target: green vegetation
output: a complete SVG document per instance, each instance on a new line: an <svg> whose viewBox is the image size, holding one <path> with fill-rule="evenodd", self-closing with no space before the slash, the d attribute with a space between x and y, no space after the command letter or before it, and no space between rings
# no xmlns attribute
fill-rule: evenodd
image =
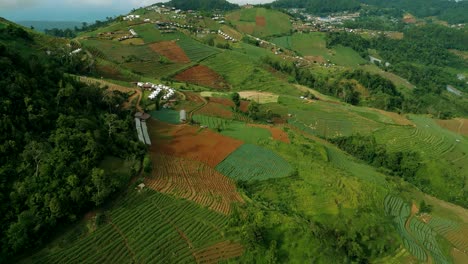
<svg viewBox="0 0 468 264"><path fill-rule="evenodd" d="M145 189L141 191L132 190L115 204L111 210L95 215L95 225L87 230L76 228L60 236L53 242L52 246L41 251L23 262L61 263L78 261L82 263L101 263L130 262L147 263L155 260L173 263L196 263L192 252L208 247L213 244L231 239L224 231L228 218L189 202L161 194L151 190Z"/></svg>
<svg viewBox="0 0 468 264"><path fill-rule="evenodd" d="M190 59L192 61L197 62L215 54L219 52L218 50L212 47L204 45L198 41L186 36L180 38L177 42L178 45L184 50L186 54Z"/></svg>
<svg viewBox="0 0 468 264"><path fill-rule="evenodd" d="M155 110L150 112L150 114L152 117L161 121L164 122L171 124L180 124L180 113L177 111L172 110L168 109L162 109L160 110Z"/></svg>
<svg viewBox="0 0 468 264"><path fill-rule="evenodd" d="M232 89L237 91L254 90L268 91L282 94L299 95L298 90L286 81L272 74L262 67L258 66L256 61L245 55L235 52L223 52L203 61L202 64L208 66L225 78L232 87Z"/></svg>
<svg viewBox="0 0 468 264"><path fill-rule="evenodd" d="M222 162L216 166L216 169L223 174L234 179L244 181L259 181L268 179L285 177L290 176L293 172L293 168L282 158L271 151L254 145L244 144L230 155Z"/></svg>
<svg viewBox="0 0 468 264"><path fill-rule="evenodd" d="M252 8L250 9L241 9L228 14L226 17L228 21L234 25L237 30L254 36L261 37L280 35L290 33L292 26L288 15L279 11L265 8Z"/></svg>
<svg viewBox="0 0 468 264"><path fill-rule="evenodd" d="M1 245L0 260L41 245L58 225L76 221L81 213L94 207L102 205L112 194L126 186L131 176L136 174L137 165L144 154L144 147L136 140L132 119L128 111L114 107L127 101L127 95L117 92L104 92L101 88L84 84L64 74L65 69L76 74L80 62L69 61L68 64L62 61L62 55L42 57L35 47L34 36L20 28L8 25L6 37L3 29L0 33L0 67L0 86L4 87L1 103L1 114L3 118L1 131L0 164L0 203L1 223L0 227ZM20 38L27 40L29 45L29 52L19 55L15 42ZM109 166L109 155L122 160L118 172Z"/></svg>

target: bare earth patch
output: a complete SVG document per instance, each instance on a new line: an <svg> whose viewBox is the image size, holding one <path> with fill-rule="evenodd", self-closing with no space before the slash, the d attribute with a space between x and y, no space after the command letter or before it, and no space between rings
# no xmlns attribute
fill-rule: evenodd
<svg viewBox="0 0 468 264"><path fill-rule="evenodd" d="M228 215L231 211L232 202L244 202L237 192L235 184L233 180L221 174L214 169L203 163L182 158L173 157L152 152L151 154L153 165L155 168L152 173L152 177L146 178L145 183L147 186L160 192L170 194L193 201L201 205L223 214Z"/></svg>
<svg viewBox="0 0 468 264"><path fill-rule="evenodd" d="M150 150L155 153L163 153L168 155L190 159L202 162L212 167L216 166L235 150L244 143L241 141L226 137L207 129L200 130L199 128L187 125L181 125L177 126L168 124L154 120L149 120L150 132L150 136L153 143Z"/></svg>
<svg viewBox="0 0 468 264"><path fill-rule="evenodd" d="M277 103L278 101L279 96L272 93L265 92L249 91L243 91L238 94L243 98L250 100L255 101L261 104L272 103Z"/></svg>
<svg viewBox="0 0 468 264"><path fill-rule="evenodd" d="M228 87L227 82L223 78L223 77L216 72L209 68L203 65L197 65L175 76L175 79L182 82L188 82L203 86L219 89L227 89Z"/></svg>
<svg viewBox="0 0 468 264"><path fill-rule="evenodd" d="M224 241L196 251L193 254L198 264L199 263L219 263L220 261L240 256L243 254L244 250L243 246L238 243L228 241Z"/></svg>
<svg viewBox="0 0 468 264"><path fill-rule="evenodd" d="M271 132L273 139L284 142L289 144L290 142L288 135L288 134L281 129L280 128L268 125L254 124L249 124L249 126L262 128L265 129L269 130Z"/></svg>
<svg viewBox="0 0 468 264"><path fill-rule="evenodd" d="M256 25L258 26L265 27L266 25L266 21L265 17L261 16L257 16L256 19Z"/></svg>
<svg viewBox="0 0 468 264"><path fill-rule="evenodd" d="M173 62L180 63L188 63L191 61L190 60L182 48L179 47L175 41L164 41L160 42L154 43L148 46L157 53L164 56Z"/></svg>
<svg viewBox="0 0 468 264"><path fill-rule="evenodd" d="M437 123L442 127L453 132L457 133L461 135L468 135L468 119L458 118L454 119L448 120L437 120Z"/></svg>

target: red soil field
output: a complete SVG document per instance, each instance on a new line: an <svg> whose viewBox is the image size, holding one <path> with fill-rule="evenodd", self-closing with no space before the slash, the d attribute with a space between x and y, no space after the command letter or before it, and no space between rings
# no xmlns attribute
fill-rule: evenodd
<svg viewBox="0 0 468 264"><path fill-rule="evenodd" d="M226 106L216 103L210 101L208 104L196 112L196 114L218 117L229 119L233 119L233 112L229 110Z"/></svg>
<svg viewBox="0 0 468 264"><path fill-rule="evenodd" d="M199 128L186 125L182 125L176 126L153 120L148 121L149 126L150 136L153 143L151 147L151 152L156 153L161 153L178 157L182 157L202 162L214 168L230 154L244 143L238 140L223 136L210 130L206 129L200 131Z"/></svg>
<svg viewBox="0 0 468 264"><path fill-rule="evenodd" d="M230 107L234 107L234 105L233 101L227 98L214 97L210 97L209 101L212 102L226 106ZM249 101L241 100L240 110L243 112L247 112L248 110L248 106L250 103Z"/></svg>
<svg viewBox="0 0 468 264"><path fill-rule="evenodd" d="M237 194L235 183L229 178L221 174L214 169L203 163L186 159L157 154L153 152L151 156L153 165L156 169L152 171L152 177L146 178L145 183L148 187L163 193L170 194L193 201L201 205L223 214L228 215L231 211L231 206L233 202L244 202L238 193Z"/></svg>
<svg viewBox="0 0 468 264"><path fill-rule="evenodd" d="M265 27L266 25L266 21L265 17L261 16L257 16L256 19L256 25L258 26Z"/></svg>
<svg viewBox="0 0 468 264"><path fill-rule="evenodd" d="M288 134L279 128L277 127L267 125L255 124L249 124L249 126L263 128L268 130L271 132L273 139L284 142L289 144L290 142L288 135Z"/></svg>
<svg viewBox="0 0 468 264"><path fill-rule="evenodd" d="M243 254L244 250L243 246L238 243L228 241L224 241L194 252L193 255L198 263L213 263L213 264L221 262L221 261L240 256Z"/></svg>
<svg viewBox="0 0 468 264"><path fill-rule="evenodd" d="M180 63L188 63L191 61L190 60L185 53L183 49L179 47L175 41L164 41L160 42L154 43L148 46L157 53L166 57L173 62Z"/></svg>
<svg viewBox="0 0 468 264"><path fill-rule="evenodd" d="M175 76L175 79L182 82L188 82L203 86L219 89L224 89L228 88L226 81L219 74L207 67L202 65L197 65Z"/></svg>

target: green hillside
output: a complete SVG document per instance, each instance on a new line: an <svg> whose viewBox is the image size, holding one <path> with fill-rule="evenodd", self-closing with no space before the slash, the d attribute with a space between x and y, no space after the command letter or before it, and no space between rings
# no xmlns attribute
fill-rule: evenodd
<svg viewBox="0 0 468 264"><path fill-rule="evenodd" d="M466 88L456 75L465 72L463 57L446 56L449 49L465 49L458 39L464 33L449 29L443 34L438 26L409 25L403 39L392 39L365 33L323 32L295 33L292 26L303 22L278 10L260 7L231 10L225 14L226 24L213 20L211 10L218 8L221 13L235 7L224 1L171 1L175 7L200 11L182 12L152 6L132 11L142 17L126 21L121 17L81 32L74 39L54 38L0 20L0 86L5 88L0 95L0 153L0 263L402 263L466 263L468 246L468 154ZM356 9L356 1L328 1L288 1L297 7L314 8L319 13ZM148 97L153 91L137 82L164 84L155 98ZM391 60L390 66L373 64L368 61L368 54ZM450 81L462 91L461 95L450 94L444 87ZM436 44L412 45L431 35ZM145 145L138 140L143 133Z"/></svg>
<svg viewBox="0 0 468 264"><path fill-rule="evenodd" d="M279 35L287 33L292 29L291 23L289 19L289 16L281 12L275 10L262 8L254 8L250 9L243 9L236 11L227 14L226 19L232 23L236 29L247 34L259 37L265 37L275 35Z"/></svg>
<svg viewBox="0 0 468 264"><path fill-rule="evenodd" d="M225 0L172 0L168 2L167 1L167 5L175 7L179 9L186 10L197 10L201 11L216 10L225 10L223 11L232 10L238 8L238 5L234 4L231 3Z"/></svg>

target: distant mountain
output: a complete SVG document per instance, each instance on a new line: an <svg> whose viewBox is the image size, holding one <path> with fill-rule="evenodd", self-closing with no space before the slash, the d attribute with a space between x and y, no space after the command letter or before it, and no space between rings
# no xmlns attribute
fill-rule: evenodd
<svg viewBox="0 0 468 264"><path fill-rule="evenodd" d="M225 0L172 0L167 3L167 5L175 7L179 9L186 10L198 10L202 11L215 10L233 10L239 8L239 6L235 4L233 4Z"/></svg>
<svg viewBox="0 0 468 264"><path fill-rule="evenodd" d="M78 28L82 26L82 22L72 21L19 21L16 23L26 27L34 27L35 30L39 31L44 32L45 29L51 29L55 28L60 29L74 29L75 27L79 27Z"/></svg>
<svg viewBox="0 0 468 264"><path fill-rule="evenodd" d="M338 12L343 11L355 11L359 10L361 6L359 0L278 0L270 4L274 7L281 8L306 8L309 12L317 14L321 14Z"/></svg>

